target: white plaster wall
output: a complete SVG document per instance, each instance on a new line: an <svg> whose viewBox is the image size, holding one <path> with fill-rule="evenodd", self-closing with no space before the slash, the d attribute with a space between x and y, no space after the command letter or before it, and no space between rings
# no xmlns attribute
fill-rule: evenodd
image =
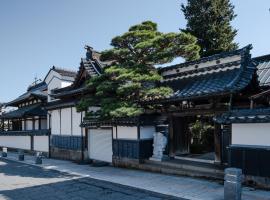
<svg viewBox="0 0 270 200"><path fill-rule="evenodd" d="M35 130L38 130L39 128L39 120L37 119L35 119Z"/></svg>
<svg viewBox="0 0 270 200"><path fill-rule="evenodd" d="M232 124L232 144L247 145L255 145L270 146L270 123L248 123L246 124Z"/></svg>
<svg viewBox="0 0 270 200"><path fill-rule="evenodd" d="M135 126L129 127L131 126L127 127L129 126L117 126L117 138L120 139L134 139L134 140L138 139L137 136L137 127Z"/></svg>
<svg viewBox="0 0 270 200"><path fill-rule="evenodd" d="M17 148L26 150L30 150L31 148L31 143L30 136L0 136L0 146L4 147L13 148Z"/></svg>
<svg viewBox="0 0 270 200"><path fill-rule="evenodd" d="M48 100L49 102L53 100L51 99L50 95L52 90L54 89L61 88L61 80L56 76L57 77L52 77L52 81L51 79L48 85L48 95L49 93L48 97Z"/></svg>
<svg viewBox="0 0 270 200"><path fill-rule="evenodd" d="M27 120L26 123L26 130L33 130L33 121L31 120Z"/></svg>
<svg viewBox="0 0 270 200"><path fill-rule="evenodd" d="M63 108L65 109L61 109L61 135L69 135L73 134L71 132L71 108Z"/></svg>
<svg viewBox="0 0 270 200"><path fill-rule="evenodd" d="M113 130L113 139L116 139L116 127L114 125Z"/></svg>
<svg viewBox="0 0 270 200"><path fill-rule="evenodd" d="M72 110L72 134L75 135L81 135L81 130L82 130L80 126L81 122L82 115L81 112L77 112L75 107L73 107Z"/></svg>
<svg viewBox="0 0 270 200"><path fill-rule="evenodd" d="M63 76L51 69L48 75L45 80L48 86L48 94L52 94L51 93L51 90L58 88L62 88L71 85L74 80L74 78L70 77ZM53 100L54 99L51 99L50 95L48 95L48 100L49 102Z"/></svg>
<svg viewBox="0 0 270 200"><path fill-rule="evenodd" d="M71 85L73 83L69 81L62 81L61 84L61 88L67 87Z"/></svg>
<svg viewBox="0 0 270 200"><path fill-rule="evenodd" d="M47 136L34 136L34 150L37 151L48 152L49 150L49 137Z"/></svg>
<svg viewBox="0 0 270 200"><path fill-rule="evenodd" d="M140 129L140 138L143 139L148 139L153 138L155 131L155 127L153 126L141 126Z"/></svg>
<svg viewBox="0 0 270 200"><path fill-rule="evenodd" d="M20 122L22 123L22 130L25 130L25 125L24 121Z"/></svg>
<svg viewBox="0 0 270 200"><path fill-rule="evenodd" d="M52 110L51 113L51 134L56 135L60 135L60 110Z"/></svg>

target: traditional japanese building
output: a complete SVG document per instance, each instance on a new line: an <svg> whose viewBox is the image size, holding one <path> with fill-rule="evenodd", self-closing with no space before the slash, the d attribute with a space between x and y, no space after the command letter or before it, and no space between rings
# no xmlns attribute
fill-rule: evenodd
<svg viewBox="0 0 270 200"><path fill-rule="evenodd" d="M51 99L48 103L46 107L48 111L48 118L50 122L51 136L50 150L52 158L58 158L71 160L78 161L88 160L88 134L85 128L83 128L80 126L85 114L84 112L77 112L76 105L83 95L87 95L89 92L86 87L86 80L92 77L100 74L105 63L99 61L100 54L92 49L92 48L86 45L86 58L81 59L80 66L78 72L74 74L72 83L65 87L51 87L50 92L50 97ZM90 109L96 109L95 107ZM48 83L48 88L50 85Z"/></svg>
<svg viewBox="0 0 270 200"><path fill-rule="evenodd" d="M270 55L264 56L252 59L258 63L257 70L258 79L260 84L260 92L249 97L250 101L250 108L246 109L240 109L234 108L234 110L229 111L219 116L215 117L215 121L223 126L230 127L230 145L228 148L228 166L233 167L241 168L245 175L244 177L247 183L270 189L269 180L270 182L270 170L265 166L269 166L269 161L270 153L269 149L270 143L270 133L269 135L270 122Z"/></svg>
<svg viewBox="0 0 270 200"><path fill-rule="evenodd" d="M0 116L2 124L2 128L0 134L0 146L12 148L16 149L20 149L32 151L40 151L48 153L49 142L48 138L49 134L49 130L47 126L47 112L44 107L47 102L47 86L45 82L38 83L36 82L28 88L26 93L25 93L14 100L5 104L5 106L10 107L15 107L15 110L5 113Z"/></svg>
<svg viewBox="0 0 270 200"><path fill-rule="evenodd" d="M241 49L229 52L226 52L197 60L159 69L160 72L164 79L160 84L170 86L174 91L174 95L162 99L152 100L143 104L156 104L161 108L154 110L146 111L145 115L137 118L129 119L120 119L115 121L101 122L103 123L85 119L82 125L92 132L97 131L112 136L112 162L117 166L128 166L165 172L172 166L182 166L180 170L170 169L171 173L196 175L201 176L207 172L207 176L215 178L223 178L222 168L227 166L229 161L228 155L228 148L231 144L231 125L222 125L212 119L236 108L250 108L250 97L262 91L267 87L269 79L268 79L264 61L266 58L258 58L252 59L250 54L251 44ZM102 156L96 157L89 157L93 159L102 160ZM161 150L165 155L157 159ZM99 147L105 147L101 143L97 143ZM161 132L164 137L156 135ZM90 146L90 153L94 151ZM183 166L187 166L183 173ZM109 150L106 155L109 157Z"/></svg>

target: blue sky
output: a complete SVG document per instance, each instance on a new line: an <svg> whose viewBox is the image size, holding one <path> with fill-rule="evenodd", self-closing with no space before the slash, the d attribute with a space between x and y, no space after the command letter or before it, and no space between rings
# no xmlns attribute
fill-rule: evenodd
<svg viewBox="0 0 270 200"><path fill-rule="evenodd" d="M80 58L85 56L84 45L88 44L96 49L101 51L110 47L110 42L111 38L124 32L132 25L147 20L151 20L157 22L161 31L166 32L176 32L185 27L186 22L180 10L180 3L186 0L72 0L4 0L0 2L0 72L1 76L0 83L0 102L9 101L21 94L26 90L27 86L33 82L35 76L43 79L50 67L55 66L76 70L78 69ZM251 0L232 0L238 17L233 22L233 26L238 29L238 34L235 39L241 47L251 43L253 46L252 55L257 56L266 54L270 54L270 0L261 0L257 1Z"/></svg>

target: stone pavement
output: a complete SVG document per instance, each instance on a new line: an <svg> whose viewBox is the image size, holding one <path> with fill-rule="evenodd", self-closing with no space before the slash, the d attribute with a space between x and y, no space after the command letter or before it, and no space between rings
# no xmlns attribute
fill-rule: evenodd
<svg viewBox="0 0 270 200"><path fill-rule="evenodd" d="M159 200L164 199L177 200L178 198L129 187L113 183L98 180L89 178L85 178L78 176L60 172L53 170L47 170L42 168L8 160L0 159L0 200L86 200L84 199L99 200L117 199L126 200Z"/></svg>
<svg viewBox="0 0 270 200"><path fill-rule="evenodd" d="M186 177L173 176L148 172L110 167L92 167L88 165L80 165L67 161L48 159L44 159L41 167L45 169L51 169L82 177L87 177L133 187L172 196L195 200L223 200L223 187L222 183ZM270 191L255 190L251 188L245 187L243 189L243 200L270 200ZM26 163L34 165L34 158L31 156L26 156L24 163ZM17 153L8 153L8 159L17 160Z"/></svg>

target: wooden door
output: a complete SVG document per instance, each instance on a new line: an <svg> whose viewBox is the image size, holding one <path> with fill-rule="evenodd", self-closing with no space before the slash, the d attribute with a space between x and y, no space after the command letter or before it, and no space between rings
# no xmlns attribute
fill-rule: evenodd
<svg viewBox="0 0 270 200"><path fill-rule="evenodd" d="M186 117L174 117L173 122L173 127L174 139L175 155L180 155L187 154L189 153L190 137L189 131L188 128L188 118Z"/></svg>

